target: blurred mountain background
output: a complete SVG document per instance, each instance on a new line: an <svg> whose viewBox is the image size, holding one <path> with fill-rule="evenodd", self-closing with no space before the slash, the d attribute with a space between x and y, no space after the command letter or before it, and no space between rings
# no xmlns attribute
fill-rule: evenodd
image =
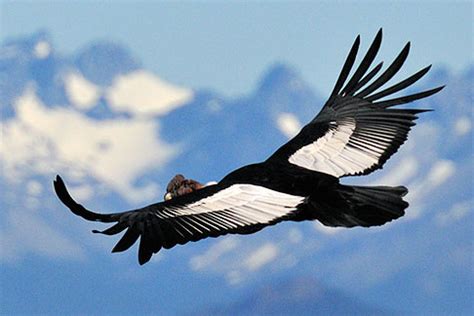
<svg viewBox="0 0 474 316"><path fill-rule="evenodd" d="M3 41L0 50L0 93L2 140L0 148L2 169L0 180L1 202L0 223L1 313L100 314L211 314L234 315L265 314L367 314L430 313L467 314L473 311L474 278L473 259L473 146L472 119L474 65L458 73L437 66L411 90L421 90L443 84L447 87L439 94L410 106L436 110L421 116L408 141L383 169L367 177L342 180L351 183L405 185L411 190L407 198L411 205L403 218L379 228L330 229L316 222L284 223L249 236L231 236L192 243L159 253L144 267L137 266L136 247L124 254L109 254L116 239L91 234L89 230L103 228L76 218L59 203L52 190L52 179L60 173L71 188L72 195L91 209L110 212L134 208L161 200L168 180L177 173L205 182L219 179L235 168L265 159L317 114L326 97L309 85L297 68L285 63L276 63L263 73L254 89L247 94L230 97L211 89L191 89L168 82L146 68L127 46L115 42L95 41L70 54L56 50L50 33L43 31ZM323 80L335 81L336 75Z"/></svg>

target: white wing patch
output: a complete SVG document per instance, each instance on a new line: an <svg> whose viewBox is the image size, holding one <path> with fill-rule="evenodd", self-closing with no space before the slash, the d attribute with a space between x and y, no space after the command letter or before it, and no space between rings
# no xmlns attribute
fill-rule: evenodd
<svg viewBox="0 0 474 316"><path fill-rule="evenodd" d="M356 123L354 119L345 119L344 121L336 122L331 122L329 131L322 137L312 143L301 148L289 157L289 162L304 168L332 175L338 177L345 175L360 173L378 163L380 158L386 149L391 143L396 134L396 131L391 132L389 131L381 136L369 128L359 128L357 137L353 134L356 129Z"/></svg>
<svg viewBox="0 0 474 316"><path fill-rule="evenodd" d="M213 195L187 205L171 208L168 207L155 215L161 218L171 218L180 217L198 231L208 230L195 219L199 218L205 218L206 224L220 230L240 227L258 224L266 224L277 218L287 215L295 210L298 205L304 201L305 197L290 195L259 186L247 184L235 184Z"/></svg>

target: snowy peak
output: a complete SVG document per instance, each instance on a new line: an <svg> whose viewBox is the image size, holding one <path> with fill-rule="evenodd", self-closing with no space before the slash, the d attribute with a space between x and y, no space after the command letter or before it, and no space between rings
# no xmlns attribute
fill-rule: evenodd
<svg viewBox="0 0 474 316"><path fill-rule="evenodd" d="M40 31L38 32L26 37L18 39L8 40L3 43L0 49L0 60L12 60L39 59L43 59L47 58L51 56L53 52L53 47L51 39L48 33L44 31Z"/></svg>
<svg viewBox="0 0 474 316"><path fill-rule="evenodd" d="M286 89L292 84L299 83L300 79L295 69L281 63L276 63L269 68L263 75L258 87L257 91L260 93L268 93L277 88L282 88Z"/></svg>
<svg viewBox="0 0 474 316"><path fill-rule="evenodd" d="M57 85L56 75L62 64L55 53L50 37L46 32L39 32L23 38L5 41L0 47L0 68L2 75L0 78L0 85L1 89L0 98L0 103L2 114L2 118L7 118L13 116L13 104L12 100L21 95L28 84L32 82L39 87L38 92L41 96L59 102L64 101L64 96Z"/></svg>
<svg viewBox="0 0 474 316"><path fill-rule="evenodd" d="M295 69L287 65L280 63L278 63L271 66L267 72L263 75L256 93L262 96L271 96L276 94L281 95L288 95L305 93L309 93L310 89Z"/></svg>
<svg viewBox="0 0 474 316"><path fill-rule="evenodd" d="M137 115L152 115L154 116L163 115L184 104L189 102L193 96L193 92L188 89L175 86L166 82L150 72L143 70L136 70L125 75L121 75L114 79L112 86L106 90L106 98L110 106L118 112L125 112Z"/></svg>
<svg viewBox="0 0 474 316"><path fill-rule="evenodd" d="M268 71L263 75L259 85L253 97L252 103L260 105L265 104L271 117L275 119L282 113L290 113L294 114L303 122L309 121L319 110L321 106L321 101L323 98L314 93L314 90L303 80L298 72L293 68L281 63L277 63L270 67Z"/></svg>
<svg viewBox="0 0 474 316"><path fill-rule="evenodd" d="M68 107L73 106L76 110L96 119L106 119L114 117L133 116L162 116L192 100L195 92L184 87L179 87L167 82L151 72L143 69L140 64L125 47L119 44L105 41L93 43L82 50L75 56L62 56L54 53L54 49L49 36L47 32L39 32L32 35L2 43L0 50L0 68L4 75L0 77L0 85L2 89L0 96L2 120L14 116L14 100L21 96L26 89L34 88L38 97L48 107Z"/></svg>

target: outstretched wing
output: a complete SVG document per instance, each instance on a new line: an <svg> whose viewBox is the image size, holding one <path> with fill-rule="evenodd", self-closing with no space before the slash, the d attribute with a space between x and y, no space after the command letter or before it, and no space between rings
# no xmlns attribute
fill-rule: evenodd
<svg viewBox="0 0 474 316"><path fill-rule="evenodd" d="M208 237L214 237L230 233L244 234L254 232L266 226L274 224L292 215L297 210L297 206L304 202L304 197L290 195L259 186L247 184L236 184L225 186L219 185L212 185L185 195L176 197L171 200L155 204L136 210L111 214L100 214L92 212L75 202L69 194L62 179L58 175L54 183L55 191L62 202L75 214L88 220L115 224L106 230L93 232L109 235L114 235L127 230L111 252L119 252L127 250L140 238L139 253L139 263L143 264L150 260L153 253L157 253L161 248L170 248L178 244L184 244L190 241L195 241Z"/></svg>
<svg viewBox="0 0 474 316"><path fill-rule="evenodd" d="M390 99L382 99L406 88L413 84L426 74L431 66L426 67L404 80L385 89L377 91L400 70L409 53L410 43L407 44L391 64L381 75L374 79L382 67L382 62L378 64L369 71L379 49L383 37L380 29L367 53L349 80L347 79L355 61L361 37L356 38L332 92L320 113L291 140L274 153L269 160L294 164L304 168L332 175L338 177L367 174L382 167L386 160L390 158L406 140L409 131L417 118L417 114L428 110L406 109L394 109L390 107L411 102L431 95L441 90L443 86L417 93Z"/></svg>

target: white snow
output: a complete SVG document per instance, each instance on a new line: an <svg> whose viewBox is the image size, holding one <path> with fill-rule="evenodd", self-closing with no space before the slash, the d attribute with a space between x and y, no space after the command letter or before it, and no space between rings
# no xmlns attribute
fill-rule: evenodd
<svg viewBox="0 0 474 316"><path fill-rule="evenodd" d="M298 119L294 114L288 113L280 113L277 118L277 125L279 129L287 138L291 138L295 136L300 130L302 126L302 125Z"/></svg>
<svg viewBox="0 0 474 316"><path fill-rule="evenodd" d="M48 108L38 99L33 89L29 88L15 103L17 116L3 123L3 135L0 147L1 161L5 177L12 179L25 178L30 174L37 173L51 175L62 172L69 172L73 175L86 173L120 193L131 202L138 202L158 197L158 187L153 184L136 187L133 182L141 175L150 169L160 168L176 155L178 148L160 140L158 134L159 127L156 121L144 118L138 119L114 119L99 121L94 120L73 109L67 108Z"/></svg>
<svg viewBox="0 0 474 316"><path fill-rule="evenodd" d="M51 46L48 42L44 41L40 41L35 45L33 54L39 59L43 59L49 56L51 52Z"/></svg>
<svg viewBox="0 0 474 316"><path fill-rule="evenodd" d="M99 87L94 84L86 79L81 73L77 72L71 72L66 75L64 80L66 92L69 99L71 103L79 109L83 110L87 110L93 107L97 102L100 95L100 91Z"/></svg>
<svg viewBox="0 0 474 316"><path fill-rule="evenodd" d="M125 75L119 76L113 83L106 92L106 98L112 108L117 111L127 112L136 115L163 115L191 100L193 97L193 92L188 89L175 86L164 81L152 73L143 70L139 70Z"/></svg>

